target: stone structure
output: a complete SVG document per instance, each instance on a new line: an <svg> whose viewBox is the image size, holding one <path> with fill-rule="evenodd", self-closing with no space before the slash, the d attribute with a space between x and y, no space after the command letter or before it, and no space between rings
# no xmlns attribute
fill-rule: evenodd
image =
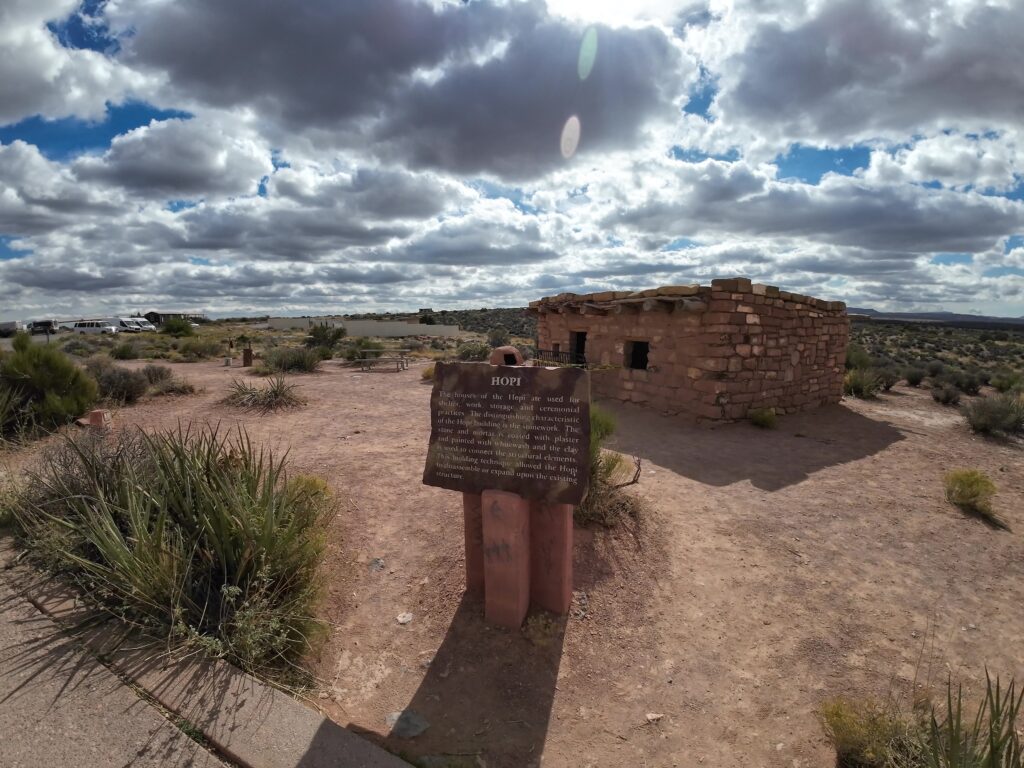
<svg viewBox="0 0 1024 768"><path fill-rule="evenodd" d="M800 411L840 401L849 323L844 302L829 302L736 278L713 280L711 286L671 286L636 292L606 292L586 295L562 294L530 303L538 322L538 357L576 363L585 362L592 368L591 382L594 395L633 402L709 420L743 419L752 408L773 407L779 414Z"/></svg>

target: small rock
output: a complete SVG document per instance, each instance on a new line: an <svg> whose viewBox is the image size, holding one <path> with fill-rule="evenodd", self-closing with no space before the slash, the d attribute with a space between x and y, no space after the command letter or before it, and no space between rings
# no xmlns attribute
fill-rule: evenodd
<svg viewBox="0 0 1024 768"><path fill-rule="evenodd" d="M410 623L413 619L413 615L408 612L400 614L396 617L396 621L401 625L406 625Z"/></svg>
<svg viewBox="0 0 1024 768"><path fill-rule="evenodd" d="M649 723L655 723L660 721L664 717L664 713L646 713L646 721Z"/></svg>
<svg viewBox="0 0 1024 768"><path fill-rule="evenodd" d="M321 691L318 696L320 697L318 698L324 700L329 699L330 695L329 693L325 691Z"/></svg>
<svg viewBox="0 0 1024 768"><path fill-rule="evenodd" d="M429 722L413 710L404 710L390 713L386 717L386 723L391 729L390 735L400 738L407 739L415 738L430 727Z"/></svg>
<svg viewBox="0 0 1024 768"><path fill-rule="evenodd" d="M378 557L371 560L368 567L371 572L379 572L383 570L385 566L384 560Z"/></svg>
<svg viewBox="0 0 1024 768"><path fill-rule="evenodd" d="M782 743L777 743L775 746L776 751L780 751L784 748L784 744Z"/></svg>

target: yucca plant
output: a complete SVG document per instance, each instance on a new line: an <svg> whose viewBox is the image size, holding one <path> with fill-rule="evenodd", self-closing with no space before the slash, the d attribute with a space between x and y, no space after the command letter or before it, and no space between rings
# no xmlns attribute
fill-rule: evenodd
<svg viewBox="0 0 1024 768"><path fill-rule="evenodd" d="M265 413L281 408L294 407L304 404L304 400L295 393L296 386L288 382L281 376L275 376L268 381L266 387L260 387L241 381L233 381L229 388L229 393L223 402L230 405L250 410L255 410Z"/></svg>
<svg viewBox="0 0 1024 768"><path fill-rule="evenodd" d="M173 647L199 648L256 672L278 676L296 671L296 664L322 631L312 612L318 593L316 574L322 556L324 527L332 509L326 485L318 478L288 477L284 460L254 446L243 430L226 437L213 428L179 430L152 435L130 430L111 440L94 436L65 439L58 450L49 454L40 470L31 474L12 512L30 551L45 565L67 576L87 597L117 617L164 638Z"/></svg>
<svg viewBox="0 0 1024 768"><path fill-rule="evenodd" d="M1017 693L1014 679L1004 690L998 678L993 682L986 671L986 695L973 720L965 720L962 685L957 684L957 694L954 701L952 681L947 684L947 702L945 716L939 719L933 708L930 716L925 756L927 768L1022 768L1024 764L1024 752L1017 726L1024 691Z"/></svg>

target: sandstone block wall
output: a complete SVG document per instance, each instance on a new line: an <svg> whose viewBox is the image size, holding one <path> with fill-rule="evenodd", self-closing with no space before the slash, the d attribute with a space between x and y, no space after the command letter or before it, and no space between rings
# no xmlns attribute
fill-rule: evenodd
<svg viewBox="0 0 1024 768"><path fill-rule="evenodd" d="M681 413L708 420L742 419L753 408L774 407L780 414L800 411L840 401L849 324L844 303L819 300L739 278L712 281L711 286L670 286L638 292L607 292L587 295L563 294L530 303L538 319L538 349L571 352L575 334L586 333L585 356L592 369L593 395L648 405L672 413ZM648 343L647 369L629 368L631 343Z"/></svg>

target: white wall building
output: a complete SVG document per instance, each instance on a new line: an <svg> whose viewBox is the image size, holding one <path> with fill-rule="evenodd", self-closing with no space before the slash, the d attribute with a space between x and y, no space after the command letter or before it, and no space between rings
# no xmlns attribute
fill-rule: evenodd
<svg viewBox="0 0 1024 768"><path fill-rule="evenodd" d="M410 336L455 337L463 333L458 326L448 325L430 325L402 321L352 320L334 316L328 317L294 317L268 318L268 327L279 330L307 329L315 325L344 326L348 337L373 337L394 338Z"/></svg>

